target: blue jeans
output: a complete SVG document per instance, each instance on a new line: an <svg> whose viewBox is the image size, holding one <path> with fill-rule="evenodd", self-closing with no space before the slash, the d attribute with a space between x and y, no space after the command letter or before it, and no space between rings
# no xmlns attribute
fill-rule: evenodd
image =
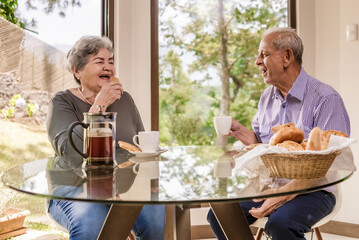
<svg viewBox="0 0 359 240"><path fill-rule="evenodd" d="M321 219L330 213L334 207L336 202L334 194L326 191L318 191L316 192L299 195L297 197L281 206L274 212L268 216L268 220L265 226L265 232L274 240L305 240L304 234L310 231L311 227L312 226ZM207 219L211 226L213 232L219 240L225 240L226 238L212 210L210 210L207 216ZM263 202L257 202L250 201L239 203L247 220L248 224L254 223L257 219L252 216L248 211L253 207L257 208L261 206Z"/></svg>
<svg viewBox="0 0 359 240"><path fill-rule="evenodd" d="M110 206L105 204L83 202L62 200L50 200L49 207L49 211L52 217L60 224L68 229L70 236L70 240L96 240L109 210ZM161 205L145 205L142 209L138 217L132 230L136 234L136 239L153 240L162 240L164 235L165 215L165 206Z"/></svg>

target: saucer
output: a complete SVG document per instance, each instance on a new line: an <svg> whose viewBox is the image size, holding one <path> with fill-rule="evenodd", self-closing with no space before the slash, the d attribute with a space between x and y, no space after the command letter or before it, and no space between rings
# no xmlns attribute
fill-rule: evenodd
<svg viewBox="0 0 359 240"><path fill-rule="evenodd" d="M158 156L163 153L169 150L165 149L160 149L156 152L150 152L152 153L146 152L134 152L130 151L130 153L136 155L136 157L154 157Z"/></svg>
<svg viewBox="0 0 359 240"><path fill-rule="evenodd" d="M136 156L128 160L130 162L133 164L134 163L136 164L137 163L152 162L159 161L159 157L158 156L150 157L142 157Z"/></svg>

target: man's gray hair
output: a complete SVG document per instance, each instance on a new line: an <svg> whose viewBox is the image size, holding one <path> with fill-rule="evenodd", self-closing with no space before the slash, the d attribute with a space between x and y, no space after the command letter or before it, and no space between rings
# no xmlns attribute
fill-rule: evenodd
<svg viewBox="0 0 359 240"><path fill-rule="evenodd" d="M68 71L73 75L72 68L74 68L77 70L82 70L88 62L90 55L96 55L100 49L105 48L113 55L113 50L112 43L110 39L106 37L92 36L84 36L79 39L67 54L66 59L65 66ZM80 81L74 76L76 82L80 85Z"/></svg>
<svg viewBox="0 0 359 240"><path fill-rule="evenodd" d="M296 30L292 28L286 27L279 27L277 28L271 28L267 30L263 33L263 38L268 35L273 34L275 34L275 38L273 42L274 48L277 50L286 49L284 48L289 48L293 51L295 59L301 66L302 64L302 57L304 49L304 47L301 39L296 32Z"/></svg>

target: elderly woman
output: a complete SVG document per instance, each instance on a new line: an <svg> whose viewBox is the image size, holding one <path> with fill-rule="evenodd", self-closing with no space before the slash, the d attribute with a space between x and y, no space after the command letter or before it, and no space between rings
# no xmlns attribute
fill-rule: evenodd
<svg viewBox="0 0 359 240"><path fill-rule="evenodd" d="M66 66L80 87L69 89L56 93L50 102L47 123L48 136L58 156L66 156L74 153L67 138L66 130L70 124L76 121L83 121L83 112L99 113L98 105L105 106L101 111L117 112L117 118L116 123L117 127L116 136L117 141L131 142L134 135L144 130L140 115L131 96L125 92L121 83L117 81L113 81L115 73L112 44L107 37L87 36L77 41L73 47L68 53ZM109 205L93 203L59 200L50 200L49 205L49 212L55 220L68 229L71 240L96 239L104 222L110 207ZM163 239L165 211L164 206L144 206L132 230L139 239ZM82 149L83 139L83 129L79 126L74 129L73 140L78 149ZM81 164L81 162L65 162L72 167Z"/></svg>

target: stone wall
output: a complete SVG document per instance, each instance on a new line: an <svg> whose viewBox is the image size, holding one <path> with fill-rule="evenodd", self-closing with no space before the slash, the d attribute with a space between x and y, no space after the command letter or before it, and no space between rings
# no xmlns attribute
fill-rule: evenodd
<svg viewBox="0 0 359 240"><path fill-rule="evenodd" d="M26 108L21 108L15 107L15 116L8 120L29 124L44 125L46 119L48 102L51 94L68 88L77 87L72 75L64 69L64 65L65 53L44 42L17 26L0 17L0 110L7 106L10 100L14 95L19 94L24 98L26 105L31 101L39 106L38 111L30 118L26 112ZM4 117L0 111L0 118Z"/></svg>
<svg viewBox="0 0 359 240"><path fill-rule="evenodd" d="M13 121L31 125L39 125L43 127L45 126L46 117L47 115L48 103L51 97L51 94L45 91L39 90L24 90L22 83L15 80L12 74L0 74L0 109L6 108L6 107L13 96L17 94L21 94L21 96L25 101L26 106L30 101L39 105L38 110L34 113L32 117L29 117L26 110L26 107L20 108L15 106L15 113L14 117L8 120ZM3 116L0 112L0 114L3 119Z"/></svg>

